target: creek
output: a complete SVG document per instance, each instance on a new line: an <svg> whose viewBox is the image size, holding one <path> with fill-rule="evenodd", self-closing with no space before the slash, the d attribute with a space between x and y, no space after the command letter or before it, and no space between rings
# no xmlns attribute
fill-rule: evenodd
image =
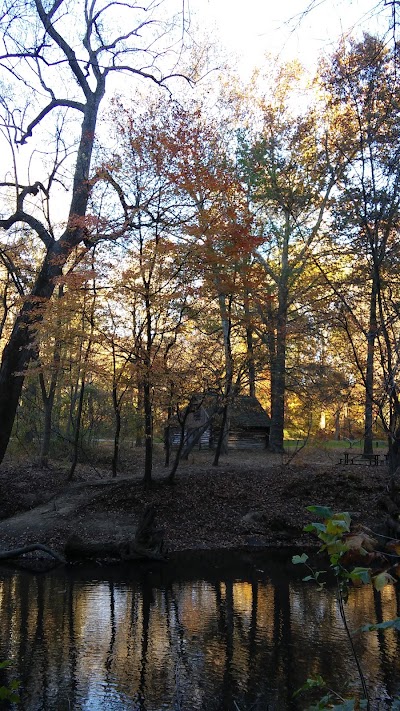
<svg viewBox="0 0 400 711"><path fill-rule="evenodd" d="M47 573L17 572L3 567L0 571L0 658L12 660L12 667L2 672L1 684L16 678L21 681L21 705L14 707L26 711L239 711L278 711L306 709L308 699L292 695L308 677L320 674L333 689L350 696L360 694L356 670L342 625L333 587L319 592L313 584L303 582L291 559L258 550L254 553L206 553L178 556L169 563L122 567L61 567ZM373 711L390 708L389 699L400 694L400 637L395 630L355 634L355 641L371 694ZM350 627L355 631L365 624L399 615L399 589L390 586L378 593L365 586L352 590L346 608Z"/></svg>

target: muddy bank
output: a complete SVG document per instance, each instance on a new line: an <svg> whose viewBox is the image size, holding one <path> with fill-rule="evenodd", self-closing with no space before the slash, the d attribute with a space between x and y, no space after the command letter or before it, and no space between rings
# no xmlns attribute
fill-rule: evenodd
<svg viewBox="0 0 400 711"><path fill-rule="evenodd" d="M134 472L111 480L107 471L80 470L77 475L78 481L66 484L64 469L54 465L49 470L41 470L29 465L4 467L0 472L2 494L0 508L0 548L5 549L38 542L62 552L72 535L85 542L115 543L132 539L145 506L152 506L156 512L155 526L162 534L166 549L172 552L228 548L265 547L275 548L308 546L313 541L301 530L311 518L305 510L308 505L325 504L339 511L350 511L355 524L365 526L376 532L384 532L385 513L379 504L386 489L388 474L386 467L358 466L343 466L322 455L311 462L300 461L287 464L281 458L262 453L248 456L240 454L228 458L217 468L212 467L205 455L182 468L173 486L165 482L165 470L160 466L155 468L155 481L150 490L144 490L140 477L140 467Z"/></svg>

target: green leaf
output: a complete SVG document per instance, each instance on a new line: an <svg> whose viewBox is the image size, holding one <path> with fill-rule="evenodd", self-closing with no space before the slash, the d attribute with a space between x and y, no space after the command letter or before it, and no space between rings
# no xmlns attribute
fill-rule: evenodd
<svg viewBox="0 0 400 711"><path fill-rule="evenodd" d="M348 574L348 577L353 581L358 580L365 584L369 583L370 581L370 568L356 567Z"/></svg>
<svg viewBox="0 0 400 711"><path fill-rule="evenodd" d="M349 513L347 512L341 512L333 515L334 520L339 519L345 522L350 529L351 521L351 517Z"/></svg>
<svg viewBox="0 0 400 711"><path fill-rule="evenodd" d="M332 695L329 693L324 696L318 701L316 705L313 705L308 708L308 711L327 711L328 709L332 709L332 703L331 705Z"/></svg>
<svg viewBox="0 0 400 711"><path fill-rule="evenodd" d="M344 553L348 551L348 547L339 539L335 539L332 543L327 544L325 547L330 557L330 562L332 566L336 565Z"/></svg>
<svg viewBox="0 0 400 711"><path fill-rule="evenodd" d="M331 518L334 514L334 513L331 508L323 506L313 505L314 506L310 506L306 507L306 510L317 515L318 516L325 519L327 518Z"/></svg>
<svg viewBox="0 0 400 711"><path fill-rule="evenodd" d="M12 690L7 687L9 686L0 686L0 700L3 701L18 701L18 694L15 694Z"/></svg>
<svg viewBox="0 0 400 711"><path fill-rule="evenodd" d="M342 534L350 530L350 522L342 518L333 518L328 520L326 526L326 530L328 534L335 535Z"/></svg>
<svg viewBox="0 0 400 711"><path fill-rule="evenodd" d="M309 557L306 553L301 554L303 555L294 555L292 558L292 563L296 565L297 564L305 564Z"/></svg>
<svg viewBox="0 0 400 711"><path fill-rule="evenodd" d="M326 528L325 524L316 522L317 523L312 523L305 526L303 529L306 532L326 532Z"/></svg>
<svg viewBox="0 0 400 711"><path fill-rule="evenodd" d="M375 576L373 576L372 581L375 589L378 591L382 590L385 586L389 584L393 584L396 580L390 574L385 571Z"/></svg>
<svg viewBox="0 0 400 711"><path fill-rule="evenodd" d="M308 678L304 684L297 690L293 694L294 697L303 692L311 689L320 688L325 688L326 684L323 678L319 675L315 676L317 677L312 678Z"/></svg>
<svg viewBox="0 0 400 711"><path fill-rule="evenodd" d="M361 627L361 631L365 632L366 631L373 631L378 630L393 629L400 630L400 617L398 617L393 619L383 622L375 624L368 624Z"/></svg>

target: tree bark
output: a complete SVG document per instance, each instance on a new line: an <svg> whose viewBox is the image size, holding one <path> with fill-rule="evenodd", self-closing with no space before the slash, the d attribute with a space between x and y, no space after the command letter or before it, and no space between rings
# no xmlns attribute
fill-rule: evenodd
<svg viewBox="0 0 400 711"><path fill-rule="evenodd" d="M52 423L52 416L54 401L56 382L56 378L52 379L48 395L46 395L46 391L42 372L40 375L40 381L44 411L43 434L40 455L40 460L39 464L42 469L48 467L48 461L51 441Z"/></svg>
<svg viewBox="0 0 400 711"><path fill-rule="evenodd" d="M233 361L231 338L232 326L232 304L233 294L226 295L221 289L218 297L223 335L225 362L224 404L222 414L222 422L213 463L213 466L219 466L220 454L227 454L228 450L229 406L232 397L233 373L234 366ZM216 285L220 286L218 276Z"/></svg>
<svg viewBox="0 0 400 711"><path fill-rule="evenodd" d="M118 405L114 405L115 426L114 437L114 442L112 462L112 477L115 478L118 472L119 450L120 443L121 421L121 414L120 409Z"/></svg>
<svg viewBox="0 0 400 711"><path fill-rule="evenodd" d="M61 326L61 322L58 318L57 327L58 331L54 347L53 356L53 366L48 393L47 394L44 376L40 371L39 378L41 388L44 411L44 425L42 442L40 456L40 467L44 468L48 466L48 459L50 450L52 426L52 421L54 402L60 368L61 352L60 330ZM61 299L63 295L63 286L60 285L58 291L58 299Z"/></svg>
<svg viewBox="0 0 400 711"><path fill-rule="evenodd" d="M213 466L218 466L221 453L227 454L228 449L227 441L229 432L229 403L226 403L223 408L222 415L222 421L213 463Z"/></svg>
<svg viewBox="0 0 400 711"><path fill-rule="evenodd" d="M280 453L284 452L284 427L285 405L286 375L286 349L287 327L288 292L287 281L287 274L283 271L278 293L278 306L276 318L275 350L271 364L271 422L269 442L269 447L270 451Z"/></svg>
<svg viewBox="0 0 400 711"><path fill-rule="evenodd" d="M153 442L153 424L152 401L151 385L149 381L149 374L146 373L144 381L143 390L144 414L145 453L145 459L143 483L147 486L151 485L152 477Z"/></svg>
<svg viewBox="0 0 400 711"><path fill-rule="evenodd" d="M78 406L74 424L74 437L73 444L72 461L68 479L70 482L73 478L78 460L78 456L80 439L84 398L86 383L88 362L92 350L94 326L94 317L96 298L96 286L95 279L93 279L93 293L89 316L90 329L86 348L83 361L80 389L79 395ZM84 330L86 319L86 310L84 305L82 317L82 334L84 338Z"/></svg>
<svg viewBox="0 0 400 711"><path fill-rule="evenodd" d="M38 326L43 318L43 307L51 297L64 266L73 249L82 241L85 235L84 221L90 192L89 173L99 106L104 93L104 78L94 93L87 96L73 184L73 189L67 228L58 242L52 239L47 249L42 265L31 293L26 299L16 320L9 340L3 352L0 370L0 464L3 460L11 434L28 364L35 355L34 345Z"/></svg>
<svg viewBox="0 0 400 711"><path fill-rule="evenodd" d="M168 478L168 482L172 484L174 481L175 475L178 468L182 453L184 448L185 440L185 430L187 419L191 411L190 403L184 412L183 417L180 417L179 406L177 407L177 411L178 419L180 423L180 436L179 443L174 461L170 472ZM170 436L168 427L168 441ZM172 411L170 407L170 416L172 415ZM167 443L170 449L170 442Z"/></svg>
<svg viewBox="0 0 400 711"><path fill-rule="evenodd" d="M373 279L370 301L369 328L367 338L367 356L366 363L365 386L364 428L364 454L373 454L373 419L374 389L374 366L375 344L377 329L377 289L376 278Z"/></svg>
<svg viewBox="0 0 400 711"><path fill-rule="evenodd" d="M248 382L248 386L249 396L254 397L256 396L256 373L254 353L254 348L253 329L251 324L250 309L250 297L248 289L246 289L244 299L244 309L246 325L246 334L247 356Z"/></svg>

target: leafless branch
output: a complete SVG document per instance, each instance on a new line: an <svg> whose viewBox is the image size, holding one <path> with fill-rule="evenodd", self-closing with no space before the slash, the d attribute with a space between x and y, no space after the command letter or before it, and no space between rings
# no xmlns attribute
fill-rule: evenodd
<svg viewBox="0 0 400 711"><path fill-rule="evenodd" d="M40 221L31 215L22 210L18 210L12 215L5 219L0 219L0 228L7 230L17 223L24 223L33 229L39 238L48 249L54 242L54 238L52 236Z"/></svg>

